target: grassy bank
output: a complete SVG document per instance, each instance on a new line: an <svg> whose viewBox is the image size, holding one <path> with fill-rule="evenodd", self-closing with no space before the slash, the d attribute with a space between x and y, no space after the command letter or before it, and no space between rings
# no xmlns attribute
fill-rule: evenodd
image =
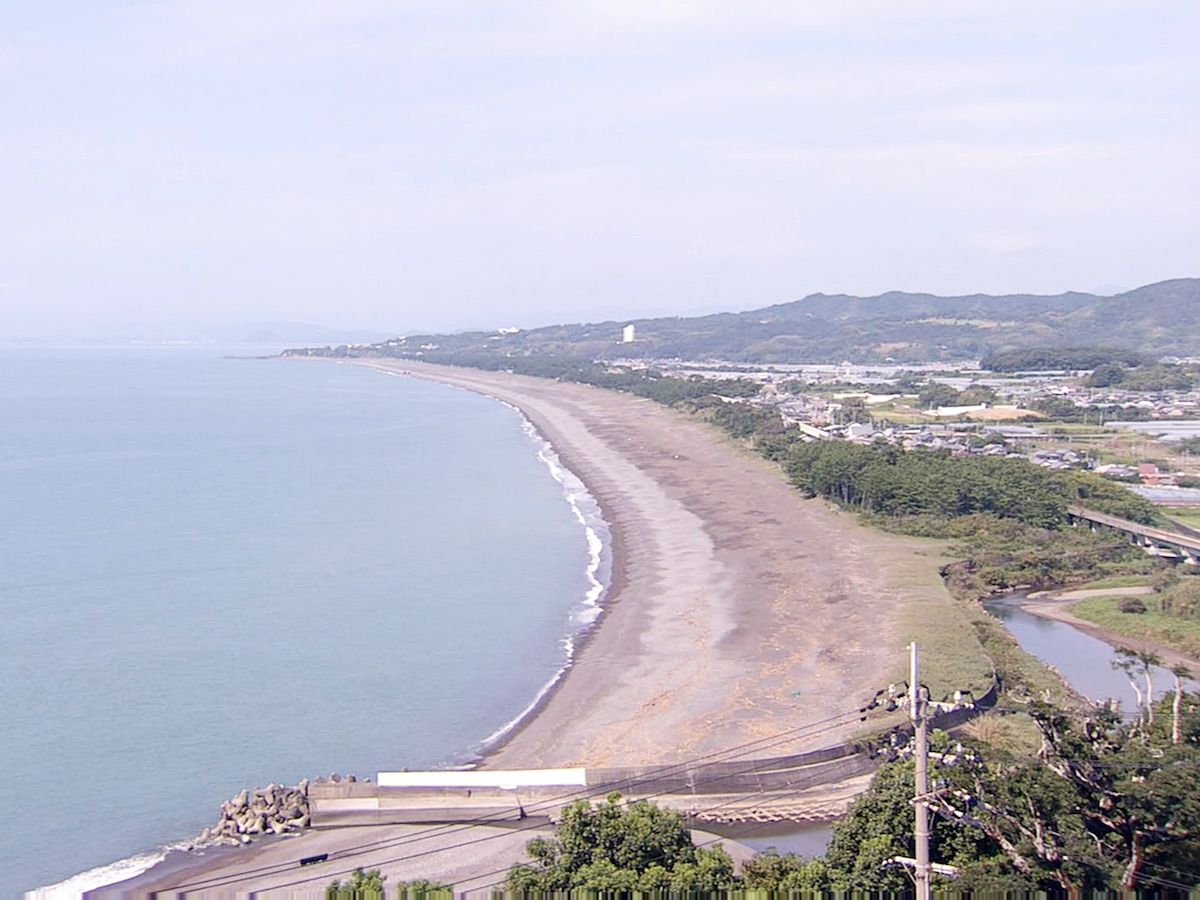
<svg viewBox="0 0 1200 900"><path fill-rule="evenodd" d="M1200 620L1183 618L1169 615L1163 612L1160 598L1155 595L1148 595L1140 598L1147 609L1142 613L1121 612L1119 606L1124 597L1097 597L1078 601L1067 607L1072 614L1122 635L1161 644L1192 656L1200 656Z"/></svg>
<svg viewBox="0 0 1200 900"><path fill-rule="evenodd" d="M1162 511L1165 516L1170 519L1191 527L1200 529L1200 508L1194 507L1165 507Z"/></svg>

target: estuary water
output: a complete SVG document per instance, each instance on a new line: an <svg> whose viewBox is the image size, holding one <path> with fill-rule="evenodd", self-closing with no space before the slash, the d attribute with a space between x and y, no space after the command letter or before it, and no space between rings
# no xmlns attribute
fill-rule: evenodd
<svg viewBox="0 0 1200 900"><path fill-rule="evenodd" d="M330 362L227 358L214 350L178 349L0 349L0 709L6 804L0 820L0 899L96 870L69 883L76 890L143 869L170 842L188 839L216 819L220 802L245 788L327 774L463 764L524 713L568 663L573 636L594 619L607 567L606 533L594 503L513 408L458 389Z"/></svg>
<svg viewBox="0 0 1200 900"><path fill-rule="evenodd" d="M1027 592L1018 591L1004 597L985 601L983 606L1003 622L1022 648L1041 660L1054 666L1077 692L1096 702L1114 699L1120 701L1128 714L1136 710L1136 697L1124 672L1114 669L1112 663L1117 658L1115 649L1105 642L1065 623L1035 615L1022 609L1021 604L1028 601ZM1173 689L1173 677L1167 669L1155 665L1150 671L1157 698ZM1195 684L1190 682L1189 690L1195 690Z"/></svg>

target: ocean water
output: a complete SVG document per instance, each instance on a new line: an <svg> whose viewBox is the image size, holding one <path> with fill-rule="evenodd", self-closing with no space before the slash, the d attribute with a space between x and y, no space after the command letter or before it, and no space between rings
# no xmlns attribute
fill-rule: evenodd
<svg viewBox="0 0 1200 900"><path fill-rule="evenodd" d="M98 867L136 867L216 820L219 803L244 788L328 774L461 764L523 714L568 663L572 636L594 619L606 569L604 528L593 502L514 409L450 387L330 362L236 359L194 349L21 349L0 349L0 740L6 785L0 825L0 899Z"/></svg>

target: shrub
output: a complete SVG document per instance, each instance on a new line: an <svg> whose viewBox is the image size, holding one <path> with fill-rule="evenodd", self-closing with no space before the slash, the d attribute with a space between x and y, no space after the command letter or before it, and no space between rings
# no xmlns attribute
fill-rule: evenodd
<svg viewBox="0 0 1200 900"><path fill-rule="evenodd" d="M354 870L351 879L344 883L336 879L326 887L326 900L382 900L384 893L384 882L387 878L382 875L378 869L364 870L360 868Z"/></svg>

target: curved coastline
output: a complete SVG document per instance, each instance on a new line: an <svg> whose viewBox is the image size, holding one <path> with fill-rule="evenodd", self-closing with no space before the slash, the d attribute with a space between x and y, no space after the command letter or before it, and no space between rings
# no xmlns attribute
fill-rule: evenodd
<svg viewBox="0 0 1200 900"><path fill-rule="evenodd" d="M739 448L718 429L638 398L583 385L391 360L362 360L360 364L469 389L517 407L599 505L611 530L611 569L601 619L577 639L572 662L484 757L484 767L639 765L676 762L787 734L769 753L787 753L835 743L858 731L857 707L903 668L906 633L899 619L909 604L946 594L927 544L867 530L820 502L799 499L776 468ZM244 878L262 856L276 851L267 843L233 854L168 861L134 881L91 896L123 896L154 891L166 896L179 881L222 873L252 891L279 886ZM341 829L316 829L280 844L291 854L308 855L389 834L388 826L372 826L371 837L353 837ZM384 868L391 881L437 873Z"/></svg>
<svg viewBox="0 0 1200 900"><path fill-rule="evenodd" d="M569 505L584 530L589 549L589 563L585 573L590 584L577 612L571 616L578 619L563 638L565 662L537 692L529 704L514 717L481 740L472 751L478 758L469 765L485 766L489 755L499 750L545 707L557 687L575 662L576 655L600 623L604 613L604 600L620 586L619 554L614 546L614 531L603 515L603 509L588 485L565 462L553 442L546 437L521 406L493 392L458 384L453 381L424 374L397 370L393 367L365 362L363 366L397 377L423 377L441 384L484 395L515 411L521 418L522 426L532 441L539 445L535 454L562 488Z"/></svg>
<svg viewBox="0 0 1200 900"><path fill-rule="evenodd" d="M851 706L893 665L893 643L885 637L894 626L885 613L903 600L861 564L869 533L818 503L804 503L766 463L738 452L721 432L647 401L590 387L511 375L390 360L363 360L362 365L471 389L518 408L598 501L611 528L613 569L600 626L583 635L571 665L537 706L485 758L483 766L630 765L671 762L732 747L786 730L786 723L822 722ZM835 741L840 733L827 730L797 738L796 746ZM812 541L807 550L799 567L793 550ZM816 691L814 681L835 687L829 694ZM809 580L809 585L788 584L789 578ZM788 599L803 600L798 608L788 608Z"/></svg>
<svg viewBox="0 0 1200 900"><path fill-rule="evenodd" d="M594 628L598 627L603 614L603 602L610 589L615 562L612 550L611 530L598 503L583 482L564 464L550 441L542 435L519 407L500 401L517 412L531 438L541 444L537 455L560 485L577 520L583 528L589 551L589 562L585 574L589 583L588 589L573 617L577 620L563 640L566 657L565 663L538 692L532 701L514 718L483 739L479 747L482 756L500 748L522 727L523 723L535 716L549 700L555 688L573 664L579 648Z"/></svg>

